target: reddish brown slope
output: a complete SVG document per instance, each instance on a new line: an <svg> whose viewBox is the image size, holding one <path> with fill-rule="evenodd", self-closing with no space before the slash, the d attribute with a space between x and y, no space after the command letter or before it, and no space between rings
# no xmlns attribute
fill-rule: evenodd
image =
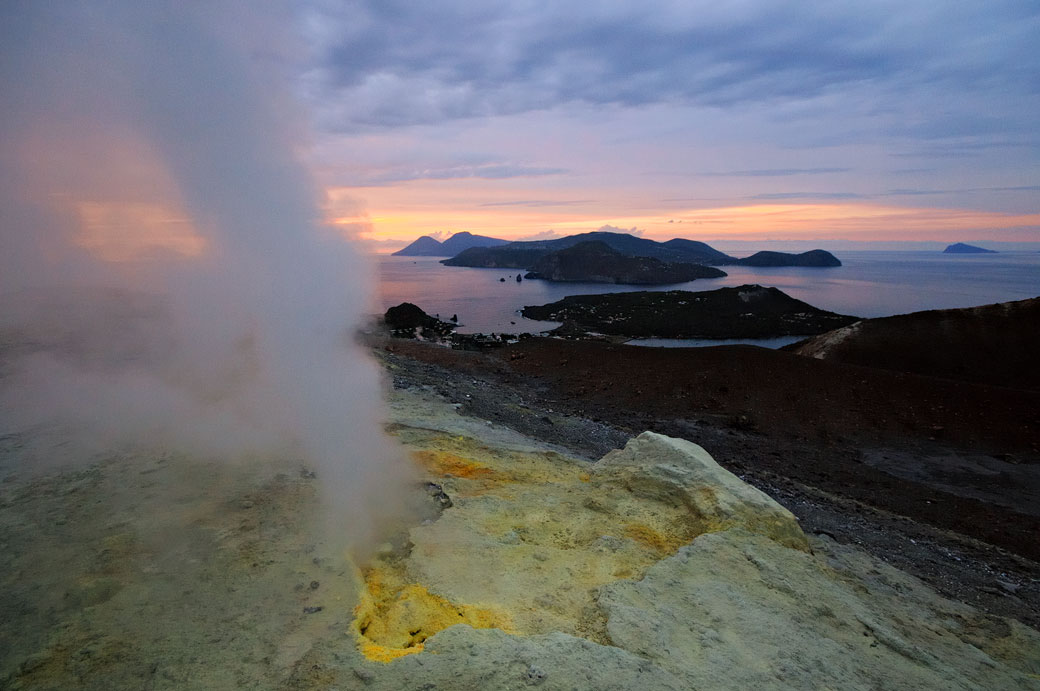
<svg viewBox="0 0 1040 691"><path fill-rule="evenodd" d="M1016 388L1040 390L1040 297L1026 300L962 309L927 311L863 321L855 325L815 337L792 349L796 353L829 361Z"/></svg>

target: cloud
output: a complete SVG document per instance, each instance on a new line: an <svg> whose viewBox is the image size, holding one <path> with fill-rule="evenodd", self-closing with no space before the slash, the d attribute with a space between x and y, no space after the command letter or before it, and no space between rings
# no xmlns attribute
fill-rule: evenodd
<svg viewBox="0 0 1040 691"><path fill-rule="evenodd" d="M639 237L643 236L646 232L645 229L640 229L634 226L627 229L607 224L597 228L597 232L607 232L612 233L627 234Z"/></svg>
<svg viewBox="0 0 1040 691"><path fill-rule="evenodd" d="M595 203L595 200L587 199L581 200L521 200L511 201L489 202L479 204L480 207L506 207L513 206L537 208L548 207L573 206Z"/></svg>
<svg viewBox="0 0 1040 691"><path fill-rule="evenodd" d="M987 121L984 108L960 107L966 102L978 103L979 94L1011 93L1019 101L1035 99L1038 59L1034 46L1038 20L1036 3L1008 0L951 8L924 0L882 0L870 3L788 3L781 0L752 0L709 7L687 3L658 3L648 8L645 2L472 3L459 0L433 4L367 0L311 7L305 22L314 51L303 90L321 110L325 128L349 131L370 127L394 127L550 109L569 103L633 106L667 102L722 108L745 104L771 104L845 94L870 101L878 111L914 112L913 104L901 105L919 93L946 93L945 108L958 133L985 133L1004 124ZM933 136L932 126L904 119L908 136ZM1016 115L1020 127L1029 123L1028 110ZM941 135L945 124L936 120Z"/></svg>
<svg viewBox="0 0 1040 691"><path fill-rule="evenodd" d="M521 241L530 241L551 240L563 237L565 236L551 228L534 234L521 237L516 240Z"/></svg>
<svg viewBox="0 0 1040 691"><path fill-rule="evenodd" d="M357 172L338 178L339 183L350 187L382 186L401 182L423 180L442 180L481 179L492 180L527 177L538 177L556 175L568 172L563 168L540 167L506 163L475 164L467 164L443 167L411 168L400 167L371 172Z"/></svg>
<svg viewBox="0 0 1040 691"><path fill-rule="evenodd" d="M704 172L699 175L714 177L783 177L801 175L811 175L834 174L849 172L852 168L826 167L819 168L791 168L775 169L741 170L718 172Z"/></svg>
<svg viewBox="0 0 1040 691"><path fill-rule="evenodd" d="M923 196L946 195L962 195L974 193L999 193L1036 192L1040 191L1040 185L1024 185L1022 186L987 187L950 189L927 189L905 188L893 189L877 196Z"/></svg>
<svg viewBox="0 0 1040 691"><path fill-rule="evenodd" d="M784 192L780 193L763 193L749 196L744 198L751 200L757 200L761 201L776 200L805 199L862 199L870 196L852 192Z"/></svg>

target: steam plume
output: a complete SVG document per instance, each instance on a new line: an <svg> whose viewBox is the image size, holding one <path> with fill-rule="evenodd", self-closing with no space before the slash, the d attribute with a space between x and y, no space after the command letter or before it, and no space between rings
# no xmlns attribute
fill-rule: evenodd
<svg viewBox="0 0 1040 691"><path fill-rule="evenodd" d="M395 479L392 449L380 433L379 377L350 339L366 303L366 268L346 243L319 223L319 196L294 154L303 129L278 75L292 54L292 41L278 31L291 22L275 5L258 17L255 3L92 2L6 2L0 12L3 61L0 71L0 217L3 362L0 399L6 428L77 429L77 441L101 445L136 443L220 456L273 452L300 454L318 469L323 485L348 508L354 537L365 537L366 498L381 495Z"/></svg>

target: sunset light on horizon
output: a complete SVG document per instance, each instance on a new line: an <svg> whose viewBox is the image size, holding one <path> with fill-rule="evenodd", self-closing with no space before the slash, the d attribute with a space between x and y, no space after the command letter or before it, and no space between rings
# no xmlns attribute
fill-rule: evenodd
<svg viewBox="0 0 1040 691"><path fill-rule="evenodd" d="M442 237L462 231L510 240L585 232L608 226L658 239L925 242L981 241L1040 244L1040 146L1034 120L1040 108L1035 41L1040 21L1028 3L1007 1L954 11L929 3L877 3L821 7L759 0L736 7L699 8L677 4L616 3L599 8L573 3L545 6L455 3L428 8L362 2L309 8L302 25L309 47L301 89L317 129L304 155L326 197L326 218L373 252L392 252L422 235Z"/></svg>

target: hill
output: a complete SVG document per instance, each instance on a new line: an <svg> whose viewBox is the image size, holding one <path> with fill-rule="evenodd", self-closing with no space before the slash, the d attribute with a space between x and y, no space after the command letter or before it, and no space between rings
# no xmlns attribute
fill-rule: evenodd
<svg viewBox="0 0 1040 691"><path fill-rule="evenodd" d="M517 241L493 248L471 249L442 262L448 266L462 266L496 268L531 268L537 259L551 252L562 250L584 242L597 241L626 256L650 257L664 261L714 265L733 258L702 243L680 240L677 246L633 236L629 234L596 231L543 241Z"/></svg>
<svg viewBox="0 0 1040 691"><path fill-rule="evenodd" d="M741 259L723 253L702 242L678 238L663 243L622 233L596 231L543 241L517 241L493 247L468 249L442 262L448 266L533 269L533 263L545 255L571 247L584 242L597 241L624 255L634 257L648 257L667 262L689 263L711 266L739 265L756 266L804 266L811 267L840 266L841 262L828 252L817 250L800 254L773 252L760 252L747 258Z"/></svg>
<svg viewBox="0 0 1040 691"><path fill-rule="evenodd" d="M407 246L397 251L392 253L392 256L446 256L443 252L442 243L434 238L429 236L421 236Z"/></svg>
<svg viewBox="0 0 1040 691"><path fill-rule="evenodd" d="M944 249L943 253L954 254L973 254L996 253L996 251L983 248L963 243L955 243L948 246Z"/></svg>
<svg viewBox="0 0 1040 691"><path fill-rule="evenodd" d="M626 256L599 240L582 242L567 248L551 252L539 258L525 277L555 281L651 285L688 282L700 278L710 278L725 277L725 273L717 269L690 263L666 262L652 257Z"/></svg>
<svg viewBox="0 0 1040 691"><path fill-rule="evenodd" d="M505 244L509 241L507 241L462 231L454 234L446 240L441 242L429 236L422 236L404 248L393 253L392 256L439 256L450 257L473 247L488 247Z"/></svg>
<svg viewBox="0 0 1040 691"><path fill-rule="evenodd" d="M1040 328L1040 297L1026 300L961 309L927 311L861 321L841 329L817 336L790 348L795 353L828 361L1013 388L1040 390Z"/></svg>
<svg viewBox="0 0 1040 691"><path fill-rule="evenodd" d="M832 254L822 249L816 249L798 254L794 254L771 251L760 251L746 258L735 260L734 264L743 266L762 267L838 267L843 264Z"/></svg>

